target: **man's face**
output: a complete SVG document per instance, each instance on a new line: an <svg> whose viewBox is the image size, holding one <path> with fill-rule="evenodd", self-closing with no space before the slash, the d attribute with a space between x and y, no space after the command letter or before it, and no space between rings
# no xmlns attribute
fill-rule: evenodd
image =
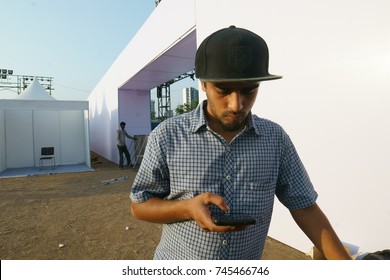
<svg viewBox="0 0 390 280"><path fill-rule="evenodd" d="M206 93L208 102L207 103L207 113L208 121L212 123L217 130L228 132L235 132L242 129L245 125L246 118L252 108L257 96L259 86L259 82L247 81L245 82L202 82L202 88Z"/></svg>

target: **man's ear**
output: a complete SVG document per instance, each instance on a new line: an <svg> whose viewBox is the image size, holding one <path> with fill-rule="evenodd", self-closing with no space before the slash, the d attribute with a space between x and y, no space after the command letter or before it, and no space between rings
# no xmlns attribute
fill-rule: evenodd
<svg viewBox="0 0 390 280"><path fill-rule="evenodd" d="M207 82L201 81L202 91L206 92L207 86Z"/></svg>

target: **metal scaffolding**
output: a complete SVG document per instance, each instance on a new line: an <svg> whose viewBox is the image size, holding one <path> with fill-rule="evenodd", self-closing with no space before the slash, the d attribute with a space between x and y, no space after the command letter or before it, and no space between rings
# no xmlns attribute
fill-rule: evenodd
<svg viewBox="0 0 390 280"><path fill-rule="evenodd" d="M166 82L157 87L157 91L158 111L158 117L159 121L162 121L168 118L173 116L173 113L171 109L170 85L174 83L189 77L193 80L195 75L195 70L190 71L172 79L172 80Z"/></svg>
<svg viewBox="0 0 390 280"><path fill-rule="evenodd" d="M53 82L53 77L38 76L24 75L14 75L13 70L5 69L0 69L0 88L10 89L11 90L15 88L18 95L27 88L30 83L36 78L40 83L44 89L48 91L50 95L54 89L52 84Z"/></svg>

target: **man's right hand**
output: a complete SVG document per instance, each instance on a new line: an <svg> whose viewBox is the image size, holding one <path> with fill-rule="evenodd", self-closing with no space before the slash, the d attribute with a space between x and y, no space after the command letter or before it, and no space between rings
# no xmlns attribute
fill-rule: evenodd
<svg viewBox="0 0 390 280"><path fill-rule="evenodd" d="M223 197L210 192L206 192L187 200L166 200L155 197L140 203L131 202L131 211L134 217L138 219L156 223L171 223L180 222L188 220L193 220L197 223L199 227L205 231L214 232L218 232L237 231L245 229L248 226L216 226L211 217L210 206L215 205L225 212L230 210Z"/></svg>
<svg viewBox="0 0 390 280"><path fill-rule="evenodd" d="M208 192L199 195L193 198L188 201L189 205L191 219L195 221L199 226L199 227L205 231L214 232L218 232L237 231L245 229L248 226L216 226L211 217L211 212L209 208L213 205L215 205L220 208L224 212L228 212L229 208L225 201L223 197L220 196L213 193Z"/></svg>

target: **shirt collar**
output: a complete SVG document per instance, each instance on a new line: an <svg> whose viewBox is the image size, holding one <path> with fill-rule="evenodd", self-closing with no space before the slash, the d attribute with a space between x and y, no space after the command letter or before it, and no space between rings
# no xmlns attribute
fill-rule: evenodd
<svg viewBox="0 0 390 280"><path fill-rule="evenodd" d="M202 128L206 128L207 124L207 123L204 112L204 108L205 108L207 104L207 100L204 100L204 101L200 103L194 111L191 121L190 132L194 133L201 129Z"/></svg>
<svg viewBox="0 0 390 280"><path fill-rule="evenodd" d="M200 103L196 109L195 108L194 113L192 116L191 124L190 128L190 132L194 133L198 131L203 128L204 129L206 129L207 125L207 121L205 115L205 109L207 105L207 100L204 100L204 101ZM256 124L253 120L253 116L251 112L248 115L246 122L246 131L249 131L253 129L256 134L260 136L260 126Z"/></svg>

